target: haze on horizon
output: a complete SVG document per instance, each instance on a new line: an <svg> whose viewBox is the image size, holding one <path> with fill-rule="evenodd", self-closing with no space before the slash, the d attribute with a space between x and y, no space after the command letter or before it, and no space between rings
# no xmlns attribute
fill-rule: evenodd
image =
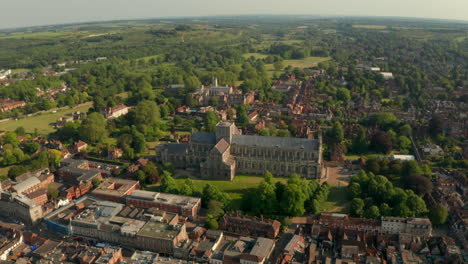
<svg viewBox="0 0 468 264"><path fill-rule="evenodd" d="M84 22L152 18L195 16L233 15L266 14L289 14L340 16L387 16L442 19L468 20L468 0L325 0L233 0L173 0L169 1L163 0L15 0L2 2L2 8L0 12L0 28L12 28L19 27Z"/></svg>

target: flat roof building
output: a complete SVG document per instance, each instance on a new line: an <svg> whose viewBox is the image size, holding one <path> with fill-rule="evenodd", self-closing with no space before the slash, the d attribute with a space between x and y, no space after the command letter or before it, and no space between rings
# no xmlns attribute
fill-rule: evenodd
<svg viewBox="0 0 468 264"><path fill-rule="evenodd" d="M201 198L186 196L164 193L155 192L139 190L135 190L133 193L126 197L127 205L131 205L136 207L149 208L155 208L166 211L188 216L196 216L201 205Z"/></svg>
<svg viewBox="0 0 468 264"><path fill-rule="evenodd" d="M106 178L96 189L91 192L92 196L105 200L124 203L125 201L125 196L130 195L136 190L140 189L140 185L138 181L116 178Z"/></svg>

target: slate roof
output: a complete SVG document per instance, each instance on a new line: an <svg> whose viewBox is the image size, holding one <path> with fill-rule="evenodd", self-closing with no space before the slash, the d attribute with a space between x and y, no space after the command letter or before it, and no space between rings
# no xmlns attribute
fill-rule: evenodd
<svg viewBox="0 0 468 264"><path fill-rule="evenodd" d="M285 149L317 149L319 145L317 140L301 138L281 137L259 136L237 135L233 135L232 144L235 145L246 145L250 146L271 147L277 147Z"/></svg>
<svg viewBox="0 0 468 264"><path fill-rule="evenodd" d="M187 146L186 144L170 143L168 144L166 144L165 147L169 153L174 154L185 154L187 151Z"/></svg>
<svg viewBox="0 0 468 264"><path fill-rule="evenodd" d="M191 138L191 142L199 143L216 144L216 137L215 133L209 132L196 132L194 133L193 133Z"/></svg>
<svg viewBox="0 0 468 264"><path fill-rule="evenodd" d="M21 193L41 183L39 179L35 177L31 177L19 183L12 187L19 193Z"/></svg>

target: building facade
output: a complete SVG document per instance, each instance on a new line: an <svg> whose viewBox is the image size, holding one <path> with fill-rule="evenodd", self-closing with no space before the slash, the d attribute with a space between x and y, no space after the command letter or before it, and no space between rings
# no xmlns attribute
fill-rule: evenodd
<svg viewBox="0 0 468 264"><path fill-rule="evenodd" d="M242 135L233 122L221 122L216 127L216 133L202 132L197 132L193 134L188 144L178 144L172 143L159 145L156 150L156 159L161 162L170 162L176 167L185 169L190 168L200 169L201 176L205 179L222 180L232 180L236 173L253 174L262 174L267 170L273 172L275 176L289 176L293 173L297 173L307 178L314 179L322 178L322 144L321 137L314 139L279 137L255 136Z"/></svg>

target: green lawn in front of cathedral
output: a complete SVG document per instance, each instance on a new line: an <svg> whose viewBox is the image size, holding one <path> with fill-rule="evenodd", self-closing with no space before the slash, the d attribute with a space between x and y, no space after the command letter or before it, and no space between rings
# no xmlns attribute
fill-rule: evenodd
<svg viewBox="0 0 468 264"><path fill-rule="evenodd" d="M197 190L201 191L206 184L210 184L216 186L222 191L227 193L230 197L234 208L240 208L242 198L242 194L249 189L252 189L258 186L259 183L264 180L263 176L249 175L236 175L233 181L224 181L208 180L204 180L192 178L194 185ZM275 177L274 179L275 183L279 181L286 183L288 178L281 178ZM180 185L184 184L185 178L179 178L175 180Z"/></svg>

